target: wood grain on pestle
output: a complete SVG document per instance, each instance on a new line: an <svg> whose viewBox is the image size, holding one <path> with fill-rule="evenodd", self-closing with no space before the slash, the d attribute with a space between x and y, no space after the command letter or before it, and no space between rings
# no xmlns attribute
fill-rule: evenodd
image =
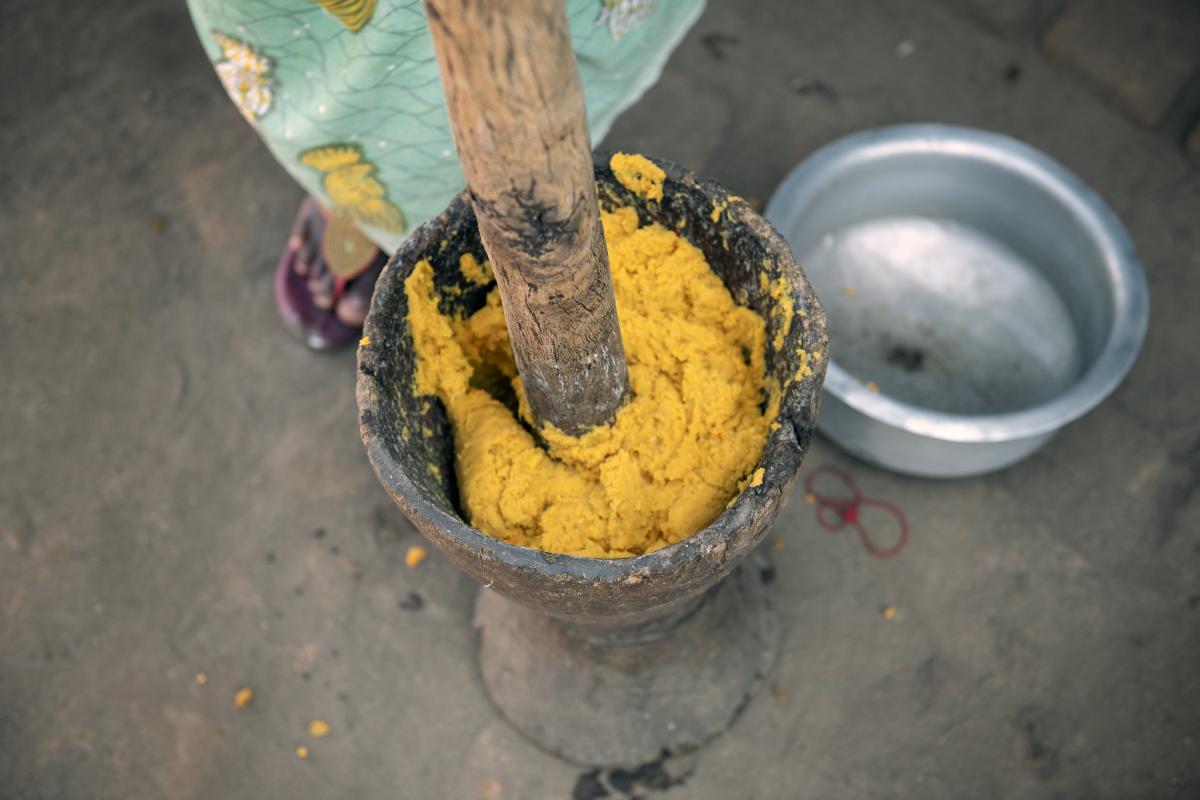
<svg viewBox="0 0 1200 800"><path fill-rule="evenodd" d="M495 271L512 348L531 409L540 426L549 423L574 436L612 421L629 394L627 370L595 188L584 100L562 0L515 0L503 3L472 3L465 0L426 0L426 8L441 72L454 136L483 242Z"/></svg>

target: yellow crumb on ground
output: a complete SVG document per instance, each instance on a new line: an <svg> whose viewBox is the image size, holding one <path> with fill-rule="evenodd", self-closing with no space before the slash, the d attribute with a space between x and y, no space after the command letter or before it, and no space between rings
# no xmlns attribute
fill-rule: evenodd
<svg viewBox="0 0 1200 800"><path fill-rule="evenodd" d="M308 727L308 731L309 735L315 738L321 738L327 736L331 730L330 726L325 720L315 719L309 722Z"/></svg>
<svg viewBox="0 0 1200 800"><path fill-rule="evenodd" d="M610 167L617 181L634 193L646 199L659 201L663 200L663 186L667 173L643 155L634 154L616 153L610 158Z"/></svg>
<svg viewBox="0 0 1200 800"><path fill-rule="evenodd" d="M233 699L234 705L239 709L245 709L250 705L254 698L254 693L252 689L248 687L243 687L236 692Z"/></svg>
<svg viewBox="0 0 1200 800"><path fill-rule="evenodd" d="M816 503L816 495L810 491L805 493L804 498L805 502L810 505Z"/></svg>
<svg viewBox="0 0 1200 800"><path fill-rule="evenodd" d="M877 394L881 392L877 384L873 381L868 381L866 385L866 389L871 392Z"/></svg>
<svg viewBox="0 0 1200 800"><path fill-rule="evenodd" d="M771 546L772 551L777 552L781 551L784 546L784 542L782 538L777 538L772 541Z"/></svg>
<svg viewBox="0 0 1200 800"><path fill-rule="evenodd" d="M896 608L892 605L888 605L883 608L881 613L885 620L891 620L895 619L897 612Z"/></svg>
<svg viewBox="0 0 1200 800"><path fill-rule="evenodd" d="M765 370L766 324L752 309L738 305L696 247L659 224L640 226L635 208L601 213L633 394L613 423L574 438L549 425L541 429L542 448L526 426L533 424L510 348L499 295L494 289L481 309L466 318L441 313L431 265L420 261L406 281L410 328L418 358L413 392L440 398L446 406L454 437L456 471L463 513L478 530L514 544L574 555L615 558L640 555L683 540L710 523L736 494L761 455L769 427L778 415L781 389ZM519 417L472 379L482 371L503 376L517 397ZM786 316L775 324L785 334L791 323L791 304L783 278L767 287Z"/></svg>
<svg viewBox="0 0 1200 800"><path fill-rule="evenodd" d="M843 294L847 297L854 297L856 293L856 287L852 285L847 285L842 288Z"/></svg>
<svg viewBox="0 0 1200 800"><path fill-rule="evenodd" d="M441 476L441 472L440 468L430 463L427 467L427 472L431 475L436 479L440 480Z"/></svg>
<svg viewBox="0 0 1200 800"><path fill-rule="evenodd" d="M490 777L479 786L479 796L480 800L503 800L504 794L504 786L498 777Z"/></svg>
<svg viewBox="0 0 1200 800"><path fill-rule="evenodd" d="M363 336L359 342L359 347L364 347L370 345L371 341L369 336Z"/></svg>
<svg viewBox="0 0 1200 800"><path fill-rule="evenodd" d="M300 745L296 747L295 752L296 756L301 759L307 759L310 754L309 748L304 745Z"/></svg>
<svg viewBox="0 0 1200 800"><path fill-rule="evenodd" d="M205 672L200 672L195 675L195 683L199 685L205 685L207 682L207 676Z"/></svg>
<svg viewBox="0 0 1200 800"><path fill-rule="evenodd" d="M762 485L765 473L765 468L760 467L754 471L749 484L750 487L757 487Z"/></svg>
<svg viewBox="0 0 1200 800"><path fill-rule="evenodd" d="M428 555L427 549L420 545L412 545L407 548L404 561L407 567L411 568L415 568L425 561Z"/></svg>
<svg viewBox="0 0 1200 800"><path fill-rule="evenodd" d="M471 283L480 286L486 286L494 280L494 275L489 261L479 262L473 254L467 253L461 256L459 260L459 270L463 277Z"/></svg>

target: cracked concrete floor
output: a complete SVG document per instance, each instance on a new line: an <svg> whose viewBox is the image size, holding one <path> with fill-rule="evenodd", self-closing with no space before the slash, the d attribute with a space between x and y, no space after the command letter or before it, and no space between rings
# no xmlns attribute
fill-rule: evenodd
<svg viewBox="0 0 1200 800"><path fill-rule="evenodd" d="M660 767L671 780L581 770L539 753L499 720L480 689L469 618L474 586L438 556L407 570L402 553L417 537L373 479L356 434L351 353L317 357L284 335L271 308L271 273L300 194L230 105L196 43L182 2L76 3L57 1L4 9L0 119L0 427L0 795L9 798L375 797L558 798L649 793L666 798L901 797L1196 797L1200 789L1200 375L1195 371L1200 271L1200 176L1170 142L1123 119L1025 45L993 38L944 2L714 0L649 94L615 126L605 144L675 159L745 195L765 199L788 169L816 147L856 128L929 119L1003 130L1044 149L1091 183L1127 223L1149 274L1153 314L1142 359L1117 394L1025 463L986 477L945 483L902 478L866 467L818 440L806 464L848 468L867 494L900 503L913 526L912 546L897 560L872 560L851 537L825 535L798 494L777 523L773 598L786 628L779 668L729 733L693 757ZM308 741L304 726L315 717L331 723L329 737ZM243 685L254 687L253 705L239 712L231 697ZM916 51L899 60L896 44L908 40ZM1022 65L1020 81L1003 78L1011 63Z"/></svg>

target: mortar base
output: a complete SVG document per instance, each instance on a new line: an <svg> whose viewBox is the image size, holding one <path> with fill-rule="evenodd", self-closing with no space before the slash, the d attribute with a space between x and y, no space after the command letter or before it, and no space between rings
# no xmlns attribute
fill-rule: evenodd
<svg viewBox="0 0 1200 800"><path fill-rule="evenodd" d="M778 651L779 623L769 604L760 572L749 563L741 567L708 592L694 609L648 639L643 625L627 639L612 630L605 632L556 620L511 602L490 590L479 591L474 616L481 640L479 659L483 682L494 704L515 728L540 747L564 759L584 765L637 765L657 759L665 750L674 755L694 750L729 728L773 666Z"/></svg>

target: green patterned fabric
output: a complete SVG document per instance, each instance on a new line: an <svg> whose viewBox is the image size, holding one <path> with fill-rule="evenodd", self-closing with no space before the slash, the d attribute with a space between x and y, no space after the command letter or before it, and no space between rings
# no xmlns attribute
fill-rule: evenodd
<svg viewBox="0 0 1200 800"><path fill-rule="evenodd" d="M308 192L339 214L355 221L364 233L390 253L416 225L441 212L464 182L453 146L433 49L420 0L187 0L200 37L226 89L245 118L256 128L274 155ZM602 138L617 115L635 101L656 80L667 57L702 10L704 0L567 0L567 11L585 93L593 142Z"/></svg>

